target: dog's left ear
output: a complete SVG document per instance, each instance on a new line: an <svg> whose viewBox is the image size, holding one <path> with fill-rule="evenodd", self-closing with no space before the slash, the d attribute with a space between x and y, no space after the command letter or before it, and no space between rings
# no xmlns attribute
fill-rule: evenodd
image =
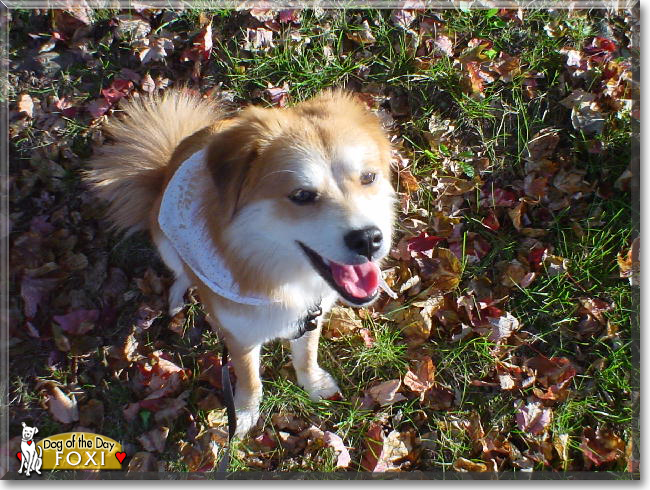
<svg viewBox="0 0 650 490"><path fill-rule="evenodd" d="M38 428L36 427L35 426L33 432L34 434L38 433Z"/></svg>
<svg viewBox="0 0 650 490"><path fill-rule="evenodd" d="M246 188L251 186L250 177L254 163L275 135L281 131L281 120L277 115L278 110L255 107L249 107L240 114L237 122L223 131L215 135L207 150L206 163L217 190L217 197L227 221L232 219L247 197Z"/></svg>

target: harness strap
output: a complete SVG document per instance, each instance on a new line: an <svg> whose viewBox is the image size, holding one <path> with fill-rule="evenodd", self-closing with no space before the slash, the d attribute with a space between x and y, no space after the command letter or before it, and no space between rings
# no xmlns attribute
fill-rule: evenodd
<svg viewBox="0 0 650 490"><path fill-rule="evenodd" d="M224 400L226 407L228 419L228 443L217 469L218 472L227 472L230 462L230 455L231 443L236 431L237 424L233 393L228 366L228 350L226 344L222 341L223 348L221 362L221 377Z"/></svg>

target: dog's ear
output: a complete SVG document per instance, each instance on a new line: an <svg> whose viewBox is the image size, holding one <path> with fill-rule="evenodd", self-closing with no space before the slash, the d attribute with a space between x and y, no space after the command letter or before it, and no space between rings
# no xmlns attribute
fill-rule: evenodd
<svg viewBox="0 0 650 490"><path fill-rule="evenodd" d="M231 220L246 200L246 188L251 186L250 175L255 162L273 138L281 129L281 120L275 115L278 111L274 109L264 109L256 107L249 107L240 114L234 124L214 136L207 149L206 162L218 194L218 201L221 205L227 221Z"/></svg>
<svg viewBox="0 0 650 490"><path fill-rule="evenodd" d="M25 428L26 427L26 423L24 422L22 422L22 427Z"/></svg>
<svg viewBox="0 0 650 490"><path fill-rule="evenodd" d="M33 430L33 434L39 433L38 432L38 428L36 427L35 426Z"/></svg>

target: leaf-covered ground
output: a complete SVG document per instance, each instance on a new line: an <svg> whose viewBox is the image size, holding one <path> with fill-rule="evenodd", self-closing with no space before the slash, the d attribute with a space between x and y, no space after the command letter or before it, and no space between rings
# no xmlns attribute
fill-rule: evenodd
<svg viewBox="0 0 650 490"><path fill-rule="evenodd" d="M39 427L41 437L72 430L91 430L122 442L129 471L210 471L220 456L225 436L217 337L208 330L198 299L190 292L185 310L172 319L165 315L170 276L145 235L125 238L108 233L101 206L80 183L80 172L103 143L102 120L119 115L120 101L184 84L235 109L251 103L284 107L334 85L353 91L379 115L395 146L395 186L399 193L399 222L385 278L395 293L368 309L336 308L324 329L320 358L343 386L343 400L313 403L295 383L286 344L268 344L263 357L264 398L260 426L235 448L230 470L331 471L639 471L635 425L639 399L637 366L633 360L635 311L632 285L638 285L638 243L631 219L631 134L639 117L632 71L638 64L639 17L632 11L525 10L165 11L145 8L121 11L80 9L65 11L12 11L10 25L10 385L10 433L17 436L22 420ZM20 438L14 436L2 449L13 456Z"/></svg>

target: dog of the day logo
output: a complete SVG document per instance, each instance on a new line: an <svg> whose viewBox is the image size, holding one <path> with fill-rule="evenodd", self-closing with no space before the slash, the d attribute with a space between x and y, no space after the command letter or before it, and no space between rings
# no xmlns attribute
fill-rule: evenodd
<svg viewBox="0 0 650 490"><path fill-rule="evenodd" d="M90 469L101 470L120 470L126 454L118 442L108 437L98 434L83 432L72 432L57 434L35 442L34 435L38 433L38 427L29 427L23 422L21 449L16 455L21 463L19 471L29 477L34 472L40 475L42 470L86 470Z"/></svg>

